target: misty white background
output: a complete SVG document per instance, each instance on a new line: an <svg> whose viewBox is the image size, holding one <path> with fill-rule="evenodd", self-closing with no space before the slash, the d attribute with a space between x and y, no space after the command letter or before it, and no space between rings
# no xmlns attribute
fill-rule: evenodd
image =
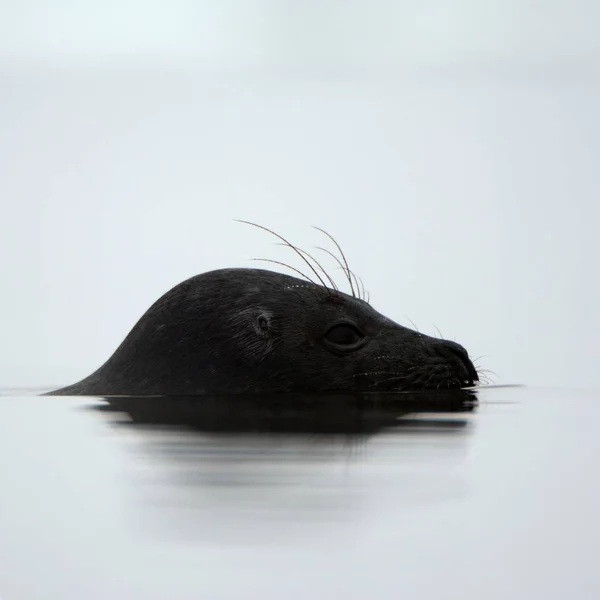
<svg viewBox="0 0 600 600"><path fill-rule="evenodd" d="M270 226L307 249L324 241L309 225L319 225L335 235L370 292L373 306L397 321L460 341L483 366L496 372L495 382L595 387L600 328L598 266L600 119L598 4L593 2L358 2L338 1L52 2L26 1L0 3L0 286L0 385L61 385L83 377L102 363L156 298L184 278L214 268L258 265L250 257L296 260L265 233L232 221L238 217Z"/></svg>

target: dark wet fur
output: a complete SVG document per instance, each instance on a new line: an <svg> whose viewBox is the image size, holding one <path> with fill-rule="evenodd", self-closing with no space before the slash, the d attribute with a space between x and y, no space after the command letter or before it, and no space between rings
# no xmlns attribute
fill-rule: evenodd
<svg viewBox="0 0 600 600"><path fill-rule="evenodd" d="M282 392L313 392L353 390L373 391L453 389L472 385L478 381L477 373L465 349L457 343L427 336L397 324L379 313L362 299L294 277L261 269L222 269L195 276L177 285L163 296L147 311L107 362L91 375L80 382L50 393L57 395L161 395L232 394ZM324 336L335 323L351 323L364 334L364 343L347 352L331 347Z"/></svg>

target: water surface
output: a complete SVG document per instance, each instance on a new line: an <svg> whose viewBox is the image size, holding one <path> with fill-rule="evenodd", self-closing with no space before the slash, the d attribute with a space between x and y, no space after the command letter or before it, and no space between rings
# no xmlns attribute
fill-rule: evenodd
<svg viewBox="0 0 600 600"><path fill-rule="evenodd" d="M476 410L427 410L397 424L389 420L348 431L310 432L310 427L265 431L185 429L174 422L160 426L121 405L110 411L101 399L32 396L30 391L6 390L0 398L0 599L94 598L160 599L235 598L483 598L599 598L600 586L596 557L600 554L600 522L597 516L600 482L596 461L599 454L599 392L518 387L482 389Z"/></svg>

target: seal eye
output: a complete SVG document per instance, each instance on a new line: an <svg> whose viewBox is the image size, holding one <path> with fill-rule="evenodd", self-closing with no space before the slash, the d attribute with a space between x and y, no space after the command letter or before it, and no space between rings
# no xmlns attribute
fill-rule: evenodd
<svg viewBox="0 0 600 600"><path fill-rule="evenodd" d="M325 335L327 341L338 346L354 346L360 342L365 336L354 326L346 323L336 325L329 329Z"/></svg>

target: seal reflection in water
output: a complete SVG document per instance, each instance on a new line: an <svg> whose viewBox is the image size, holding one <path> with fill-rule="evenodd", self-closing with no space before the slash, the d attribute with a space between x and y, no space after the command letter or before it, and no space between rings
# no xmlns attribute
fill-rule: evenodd
<svg viewBox="0 0 600 600"><path fill-rule="evenodd" d="M175 286L152 305L105 364L82 381L49 393L53 395L173 395L307 393L338 391L363 391L367 392L455 389L473 386L478 380L478 374L465 348L454 342L428 336L400 325L376 311L365 299L357 296L347 264L343 265L352 289L352 294L341 293L330 278L323 280L318 269L306 256L312 257L275 234L303 258L319 281L315 282L263 269L236 268L217 270L195 276Z"/></svg>
<svg viewBox="0 0 600 600"><path fill-rule="evenodd" d="M166 426L215 433L259 433L368 435L391 429L448 432L465 430L470 423L464 418L456 418L457 414L473 412L479 403L473 390L438 390L427 392L402 393L390 392L346 392L295 394L251 394L184 396L104 396L106 403L90 406L91 410L114 414L117 423L133 426Z"/></svg>

